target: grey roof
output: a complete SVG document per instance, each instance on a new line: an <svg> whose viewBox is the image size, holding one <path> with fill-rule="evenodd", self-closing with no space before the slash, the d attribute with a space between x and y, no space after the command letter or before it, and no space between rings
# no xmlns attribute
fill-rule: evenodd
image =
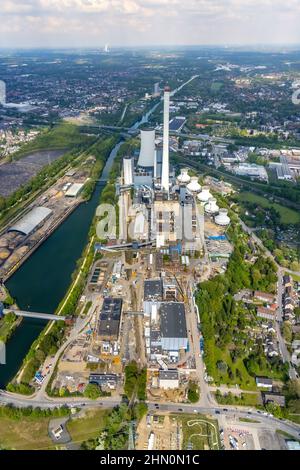
<svg viewBox="0 0 300 470"><path fill-rule="evenodd" d="M99 336L108 337L118 337L122 307L122 299L118 298L105 298L103 304L100 316L98 327L98 332Z"/></svg>
<svg viewBox="0 0 300 470"><path fill-rule="evenodd" d="M20 220L13 226L8 230L10 232L15 231L20 233L26 236L33 232L38 226L52 214L52 210L48 208L44 207L36 207L33 209Z"/></svg>
<svg viewBox="0 0 300 470"><path fill-rule="evenodd" d="M159 379L162 380L178 380L179 376L178 371L176 370L160 370L159 373Z"/></svg>
<svg viewBox="0 0 300 470"><path fill-rule="evenodd" d="M156 280L146 280L144 284L144 300L148 300L157 299L161 298L163 293L163 287L161 278Z"/></svg>
<svg viewBox="0 0 300 470"><path fill-rule="evenodd" d="M256 383L261 383L267 385L271 385L273 384L273 380L269 378L263 377L256 377Z"/></svg>
<svg viewBox="0 0 300 470"><path fill-rule="evenodd" d="M162 302L160 309L160 318L161 324L160 328L162 337L167 338L187 338L187 333L185 313L184 303L170 302Z"/></svg>
<svg viewBox="0 0 300 470"><path fill-rule="evenodd" d="M263 395L263 399L264 403L276 403L281 406L284 407L285 405L285 396L281 394L273 393L265 393L261 395Z"/></svg>
<svg viewBox="0 0 300 470"><path fill-rule="evenodd" d="M90 374L89 379L89 383L94 384L100 385L104 385L108 383L117 383L118 379L117 375L113 374Z"/></svg>

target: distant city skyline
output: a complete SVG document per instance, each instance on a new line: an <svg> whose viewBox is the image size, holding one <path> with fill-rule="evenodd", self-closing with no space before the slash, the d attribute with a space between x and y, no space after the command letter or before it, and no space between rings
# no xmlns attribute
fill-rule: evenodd
<svg viewBox="0 0 300 470"><path fill-rule="evenodd" d="M300 4L298 0L225 0L25 0L1 0L0 47L49 47L102 47L109 42L111 48L118 46L198 45L255 45L300 44Z"/></svg>

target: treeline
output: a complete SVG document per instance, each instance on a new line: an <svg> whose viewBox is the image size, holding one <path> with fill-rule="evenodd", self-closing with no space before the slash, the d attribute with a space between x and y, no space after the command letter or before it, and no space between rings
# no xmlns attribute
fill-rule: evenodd
<svg viewBox="0 0 300 470"><path fill-rule="evenodd" d="M0 406L0 418L8 418L16 420L21 420L26 417L27 418L39 418L54 417L52 418L59 417L67 416L70 414L70 410L64 406L58 408L48 409L50 408L44 409L31 407L19 408L12 405L8 405L4 406Z"/></svg>
<svg viewBox="0 0 300 470"><path fill-rule="evenodd" d="M226 351L235 338L237 343L236 348L243 345L238 343L242 340L238 338L241 332L247 324L247 316L245 310L234 300L234 295L243 289L262 290L270 292L274 291L275 284L277 279L276 272L276 267L270 259L261 256L253 265L245 261L246 256L249 255L249 249L246 244L236 243L235 249L230 259L226 273L206 282L200 284L197 296L197 302L200 312L202 332L205 340L205 361L209 375L213 376L217 366L217 361L215 355L215 351L216 347Z"/></svg>
<svg viewBox="0 0 300 470"><path fill-rule="evenodd" d="M88 145L91 145L95 138L90 136L84 135L80 132L80 128L76 125L64 122L62 122L57 125L43 131L32 141L24 145L19 151L12 155L12 159L19 158L33 151L45 150L71 149L80 151Z"/></svg>
<svg viewBox="0 0 300 470"><path fill-rule="evenodd" d="M145 401L146 399L147 372L147 369L145 368L140 369L137 364L138 363L134 362L129 363L125 368L125 378L124 391L126 395L130 400L135 394L140 401Z"/></svg>

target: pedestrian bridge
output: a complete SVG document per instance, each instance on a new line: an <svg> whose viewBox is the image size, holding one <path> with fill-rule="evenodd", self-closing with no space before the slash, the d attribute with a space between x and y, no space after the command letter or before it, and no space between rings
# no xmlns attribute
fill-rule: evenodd
<svg viewBox="0 0 300 470"><path fill-rule="evenodd" d="M10 309L4 309L3 311L4 315L9 313L11 312L18 316L26 318L30 318L39 319L47 321L65 321L65 317L51 314L40 313L24 311L20 310Z"/></svg>

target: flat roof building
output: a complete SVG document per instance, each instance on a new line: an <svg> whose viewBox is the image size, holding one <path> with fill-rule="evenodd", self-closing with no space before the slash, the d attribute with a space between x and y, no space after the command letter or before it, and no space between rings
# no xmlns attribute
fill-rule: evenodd
<svg viewBox="0 0 300 470"><path fill-rule="evenodd" d="M98 385L100 387L107 387L111 389L115 389L117 385L118 381L118 376L115 374L90 374L89 379L89 383Z"/></svg>
<svg viewBox="0 0 300 470"><path fill-rule="evenodd" d="M257 387L263 388L268 390L271 391L273 387L273 380L265 377L256 377L256 383Z"/></svg>
<svg viewBox="0 0 300 470"><path fill-rule="evenodd" d="M263 403L266 405L271 403L272 404L276 404L280 406L281 407L285 407L285 396L281 394L273 393L269 392L271 393L262 393Z"/></svg>
<svg viewBox="0 0 300 470"><path fill-rule="evenodd" d="M108 298L110 297L104 299L104 300L98 324L98 335L100 340L104 340L117 341L119 336L119 332L121 316L122 308L122 299L118 298Z"/></svg>
<svg viewBox="0 0 300 470"><path fill-rule="evenodd" d="M185 308L183 303L171 302L163 302L160 306L160 325L161 339L162 349L166 351L177 351L177 352L181 349L187 349L188 340L186 322L185 312Z"/></svg>
<svg viewBox="0 0 300 470"><path fill-rule="evenodd" d="M179 375L178 370L160 370L159 373L159 384L160 388L165 389L175 389L179 388Z"/></svg>
<svg viewBox="0 0 300 470"><path fill-rule="evenodd" d="M144 299L145 301L152 300L161 300L163 295L163 284L161 279L155 279L151 280L146 280L144 283Z"/></svg>

